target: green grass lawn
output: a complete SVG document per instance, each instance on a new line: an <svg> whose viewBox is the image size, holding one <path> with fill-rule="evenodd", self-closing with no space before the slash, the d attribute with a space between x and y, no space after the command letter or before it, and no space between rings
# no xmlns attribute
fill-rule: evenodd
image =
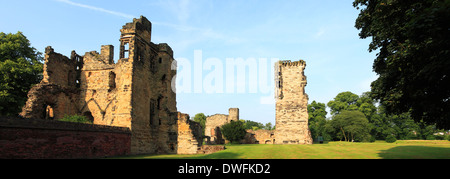
<svg viewBox="0 0 450 179"><path fill-rule="evenodd" d="M383 141L379 141L371 143L328 142L324 144L302 145L266 145L262 144L246 145L226 145L226 150L206 155L145 155L121 157L119 158L136 159L450 159L450 141L442 140L432 140L430 141L398 141L394 143L387 143Z"/></svg>

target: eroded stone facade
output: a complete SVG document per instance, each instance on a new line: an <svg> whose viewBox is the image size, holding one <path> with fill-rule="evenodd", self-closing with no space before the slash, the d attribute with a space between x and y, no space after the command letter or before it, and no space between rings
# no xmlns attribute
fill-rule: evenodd
<svg viewBox="0 0 450 179"><path fill-rule="evenodd" d="M50 46L45 49L45 61L42 81L31 89L28 95L28 100L20 115L26 118L45 119L58 119L68 115L84 115L95 124L112 126L127 127L131 130L131 154L158 153L196 153L196 148L201 145L201 141L196 141L199 137L189 137L187 133L196 136L200 125L187 121L186 116L177 112L176 103L176 95L172 88L172 82L177 72L172 66L174 61L172 49L166 43L154 44L151 40L151 33L152 23L142 16L123 26L120 38L120 56L118 61L114 64L114 47L110 45L101 46L101 52L92 51L86 53L82 56L73 51L70 58L55 52ZM190 139L189 144L178 142L185 137ZM179 128L184 130L179 136ZM197 146L191 149L188 145Z"/></svg>
<svg viewBox="0 0 450 179"><path fill-rule="evenodd" d="M194 154L199 152L199 148L200 146L201 148L203 139L202 130L200 123L195 122L191 120L190 119L189 115L178 112L178 119L179 119L177 123L178 125L178 148L177 153L180 154Z"/></svg>
<svg viewBox="0 0 450 179"><path fill-rule="evenodd" d="M312 144L311 134L308 125L308 110L307 112L308 97L304 90L307 83L306 77L304 74L304 70L306 66L306 61L300 60L295 62L287 61L280 61L275 64L275 74L276 94L276 124L275 139L273 143L278 144Z"/></svg>

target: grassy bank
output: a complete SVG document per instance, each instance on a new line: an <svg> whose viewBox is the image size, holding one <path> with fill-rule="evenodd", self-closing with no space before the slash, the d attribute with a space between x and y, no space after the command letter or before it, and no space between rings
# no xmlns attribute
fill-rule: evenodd
<svg viewBox="0 0 450 179"><path fill-rule="evenodd" d="M131 159L450 159L450 141L438 140L432 141L398 141L394 143L387 143L382 141L371 143L328 142L324 144L302 145L265 145L261 144L251 145L227 145L225 150L207 155L145 155L121 157Z"/></svg>

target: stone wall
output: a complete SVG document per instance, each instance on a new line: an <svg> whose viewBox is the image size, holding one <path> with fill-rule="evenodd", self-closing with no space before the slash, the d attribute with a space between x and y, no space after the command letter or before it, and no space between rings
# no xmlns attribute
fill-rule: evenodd
<svg viewBox="0 0 450 179"><path fill-rule="evenodd" d="M94 158L112 156L126 155L130 154L131 134L128 128L83 124L48 120L26 119L16 119L0 117L0 158L5 159L60 159L83 158Z"/></svg>
<svg viewBox="0 0 450 179"><path fill-rule="evenodd" d="M200 124L191 120L190 119L189 115L178 112L178 134L177 145L178 151L177 149L177 154L196 154L203 142L202 129Z"/></svg>
<svg viewBox="0 0 450 179"><path fill-rule="evenodd" d="M294 62L288 61L283 61L276 63L275 67L276 77L275 81L276 87L276 121L275 144L312 144L312 140L308 124L308 113L307 111L308 97L304 90L307 83L304 71L306 64L303 60Z"/></svg>
<svg viewBox="0 0 450 179"><path fill-rule="evenodd" d="M226 146L220 145L202 145L198 151L197 150L197 154L209 154L214 153L219 151L227 149L224 147Z"/></svg>
<svg viewBox="0 0 450 179"><path fill-rule="evenodd" d="M248 144L273 144L275 140L275 131L269 130L265 130L261 129L255 131L250 129L246 131L247 133L244 138L245 139L241 141L241 143Z"/></svg>

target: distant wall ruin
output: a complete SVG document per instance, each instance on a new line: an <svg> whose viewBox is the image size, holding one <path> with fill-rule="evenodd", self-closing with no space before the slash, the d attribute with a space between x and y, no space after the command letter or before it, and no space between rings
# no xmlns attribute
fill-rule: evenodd
<svg viewBox="0 0 450 179"><path fill-rule="evenodd" d="M266 129L252 130L250 129L245 131L247 132L244 138L241 142L241 143L248 144L274 144L275 140L275 130L264 130Z"/></svg>
<svg viewBox="0 0 450 179"><path fill-rule="evenodd" d="M230 108L229 111L229 115L219 114L214 115L206 118L205 129L205 136L208 138L207 141L208 144L225 144L225 140L222 135L220 131L220 127L223 125L228 123L232 121L239 121L239 108Z"/></svg>
<svg viewBox="0 0 450 179"><path fill-rule="evenodd" d="M45 49L45 61L42 81L31 89L28 95L28 100L20 115L25 118L42 119L57 119L62 118L66 115L84 115L95 124L111 126L126 127L131 130L131 154L161 153L196 153L195 149L186 146L191 145L184 142L179 142L179 138L196 132L199 125L186 121L186 117L177 113L176 102L176 95L170 85L176 74L176 70L172 70L173 52L169 45L164 43L158 44L151 43L151 35L152 23L142 16L138 19L133 19L133 22L125 24L121 30L119 52L119 60L114 64L114 45L102 45L100 54L95 51L87 52L82 56L73 51L70 58L55 52L50 46ZM193 146L201 145L201 141L196 141L199 137L191 137L190 142ZM179 136L179 127L183 128L183 135Z"/></svg>

